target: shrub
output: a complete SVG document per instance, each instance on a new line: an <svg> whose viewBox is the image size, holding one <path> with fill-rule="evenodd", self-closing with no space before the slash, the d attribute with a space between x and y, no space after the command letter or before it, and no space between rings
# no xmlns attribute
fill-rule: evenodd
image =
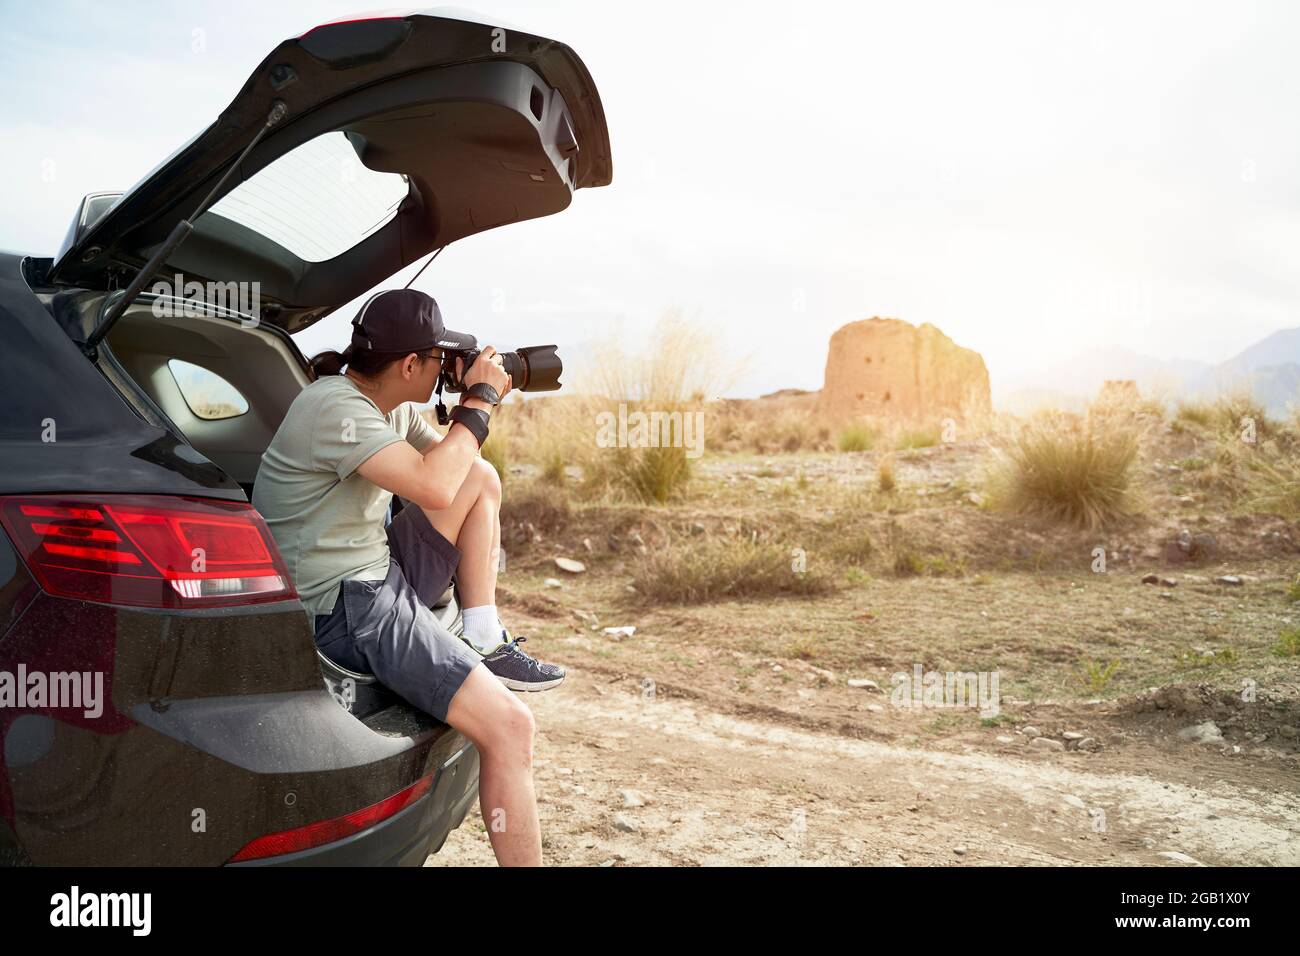
<svg viewBox="0 0 1300 956"><path fill-rule="evenodd" d="M858 452L871 450L874 444L875 438L874 432L865 425L853 424L841 430L837 439L837 446L840 452Z"/></svg>
<svg viewBox="0 0 1300 956"><path fill-rule="evenodd" d="M906 450L926 448L937 446L941 440L941 434L938 426L930 426L919 429L906 429L899 431L894 440L894 449L899 450Z"/></svg>
<svg viewBox="0 0 1300 956"><path fill-rule="evenodd" d="M1293 627L1282 631L1277 642L1274 646L1273 651L1278 657L1295 657L1300 656L1300 627Z"/></svg>
<svg viewBox="0 0 1300 956"><path fill-rule="evenodd" d="M896 481L892 461L889 457L885 457L879 462L877 472L877 487L880 492L887 494L895 490L896 486Z"/></svg>
<svg viewBox="0 0 1300 956"><path fill-rule="evenodd" d="M1079 421L1062 415L1036 418L1024 425L989 477L989 498L1004 510L1038 515L1046 519L1093 530L1137 510L1133 475L1140 448L1138 428L1117 419Z"/></svg>
<svg viewBox="0 0 1300 956"><path fill-rule="evenodd" d="M697 540L653 550L641 557L635 572L633 583L639 595L650 602L680 604L702 603L726 599L749 599L773 596L796 596L826 593L834 587L833 580L820 570L794 571L789 549L781 545L742 538Z"/></svg>

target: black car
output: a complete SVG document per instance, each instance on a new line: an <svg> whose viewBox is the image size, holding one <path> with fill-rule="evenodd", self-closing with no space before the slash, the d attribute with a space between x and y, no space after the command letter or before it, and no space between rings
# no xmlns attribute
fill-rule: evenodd
<svg viewBox="0 0 1300 956"><path fill-rule="evenodd" d="M608 134L598 92L576 53L557 41L452 16L409 14L329 23L276 47L217 120L129 192L86 197L55 259L0 252L0 857L9 863L72 864L421 863L462 820L477 792L478 754L461 734L408 706L366 675L347 672L317 655L309 621L262 519L248 502L259 461L292 398L310 381L310 369L290 337L404 268L458 238L567 208L574 190L611 182ZM143 294L124 298L125 291L159 249L167 253ZM449 627L459 627L453 588L438 608ZM165 240L193 220L179 247Z"/></svg>

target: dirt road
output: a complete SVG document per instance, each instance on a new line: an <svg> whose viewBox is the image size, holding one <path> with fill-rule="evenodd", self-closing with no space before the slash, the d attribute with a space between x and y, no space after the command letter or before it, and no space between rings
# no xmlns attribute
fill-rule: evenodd
<svg viewBox="0 0 1300 956"><path fill-rule="evenodd" d="M806 726L777 706L741 715L723 703L640 686L637 677L577 669L557 692L526 697L539 719L536 771L546 861L552 864L605 865L1024 865L1300 865L1300 770L1290 754L1192 744L1112 706L1041 705L1032 717L1044 726L1083 723L1108 729L1101 753L1070 752L1032 746L1022 728L969 726L939 740L918 739L919 715L886 705L865 713L862 729L850 735ZM475 811L428 865L486 865L493 862L481 819Z"/></svg>

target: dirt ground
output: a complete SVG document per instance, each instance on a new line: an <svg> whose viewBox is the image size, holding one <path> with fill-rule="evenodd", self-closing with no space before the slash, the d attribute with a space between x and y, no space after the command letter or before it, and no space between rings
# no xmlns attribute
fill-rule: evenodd
<svg viewBox="0 0 1300 956"><path fill-rule="evenodd" d="M896 454L897 490L873 493L879 454L719 455L702 459L687 495L665 506L621 508L577 503L562 516L532 510L505 514L509 563L498 594L504 620L536 655L569 667L563 687L525 698L537 716L536 777L546 862L563 865L1300 865L1300 658L1280 651L1279 636L1300 625L1294 585L1300 561L1300 526L1277 518L1232 513L1187 477L1188 438L1171 433L1143 464L1149 504L1143 516L1103 534L1073 533L991 513L972 494L989 451L975 441ZM664 551L723 536L798 547L837 581L828 593L672 604L639 597L633 585L639 564ZM894 674L927 671L1000 673L998 712L898 705L891 697ZM476 810L428 865L489 865L493 855ZM1170 565L1165 549L1186 528L1216 540L1210 557ZM901 549L916 549L928 570L901 578L891 568ZM530 476L517 467L506 484L506 504ZM582 560L583 573L557 571L556 557ZM632 636L606 635L604 627L635 625ZM863 541L860 556L839 540ZM1098 574L1098 546L1108 561Z"/></svg>
<svg viewBox="0 0 1300 956"><path fill-rule="evenodd" d="M926 718L891 708L857 711L860 736L803 728L798 713L784 714L777 702L747 715L706 696L685 697L660 686L651 695L638 679L577 668L560 690L527 698L538 718L536 777L546 862L576 865L1196 865L1300 865L1300 766L1292 756L1260 746L1223 749L1169 738L1154 715L1125 715L1119 706L1038 706L1029 715L1045 734L1059 727L1078 727L1105 740L1101 752L1038 751L1024 735L1006 727L965 729L925 743L910 743ZM481 817L475 811L428 865L490 865L492 857Z"/></svg>

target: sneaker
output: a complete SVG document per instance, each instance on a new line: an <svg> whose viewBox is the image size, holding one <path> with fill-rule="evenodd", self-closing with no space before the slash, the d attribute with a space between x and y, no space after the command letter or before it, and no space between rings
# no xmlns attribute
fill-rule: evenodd
<svg viewBox="0 0 1300 956"><path fill-rule="evenodd" d="M502 632L508 642L482 659L484 664L510 690L532 692L549 690L562 683L566 675L565 669L557 665L539 662L521 650L517 646L526 641L526 637L509 638L508 633Z"/></svg>

